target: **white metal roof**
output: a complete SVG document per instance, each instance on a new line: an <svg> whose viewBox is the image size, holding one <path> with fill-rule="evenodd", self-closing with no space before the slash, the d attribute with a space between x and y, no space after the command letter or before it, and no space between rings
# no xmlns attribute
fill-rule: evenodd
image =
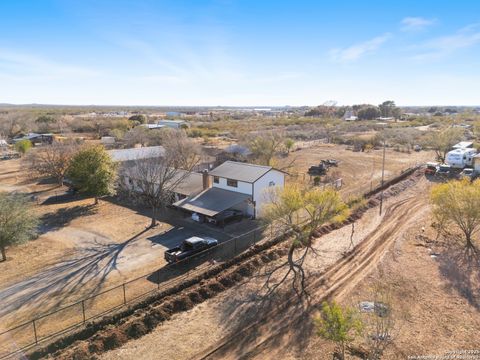
<svg viewBox="0 0 480 360"><path fill-rule="evenodd" d="M108 152L112 158L112 160L121 162L126 161L142 159L160 157L164 154L165 150L162 146L152 146L150 147L146 147L123 149L119 149L109 150Z"/></svg>

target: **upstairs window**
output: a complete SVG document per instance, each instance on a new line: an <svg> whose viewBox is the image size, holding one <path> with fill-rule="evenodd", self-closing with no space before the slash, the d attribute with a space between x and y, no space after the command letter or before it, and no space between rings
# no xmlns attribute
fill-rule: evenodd
<svg viewBox="0 0 480 360"><path fill-rule="evenodd" d="M213 178L213 182L217 184L219 183L219 177L218 176L214 176Z"/></svg>
<svg viewBox="0 0 480 360"><path fill-rule="evenodd" d="M234 187L238 187L238 182L237 180L227 179L227 186Z"/></svg>

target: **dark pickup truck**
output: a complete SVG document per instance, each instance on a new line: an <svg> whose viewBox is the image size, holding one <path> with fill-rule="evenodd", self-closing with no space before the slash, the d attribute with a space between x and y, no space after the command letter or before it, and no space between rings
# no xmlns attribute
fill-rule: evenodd
<svg viewBox="0 0 480 360"><path fill-rule="evenodd" d="M187 239L183 241L181 245L165 251L165 260L169 263L174 263L187 258L196 254L204 250L212 247L218 245L218 240L208 237L203 238L194 236Z"/></svg>

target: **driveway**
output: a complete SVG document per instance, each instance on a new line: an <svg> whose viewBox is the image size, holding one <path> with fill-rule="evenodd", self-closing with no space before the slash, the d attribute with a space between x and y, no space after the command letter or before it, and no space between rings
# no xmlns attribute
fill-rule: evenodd
<svg viewBox="0 0 480 360"><path fill-rule="evenodd" d="M231 238L220 229L189 222L179 218L174 226L165 224L153 229L147 229L121 242L116 242L110 238L84 228L78 228L71 226L48 232L49 237L70 238L75 245L75 255L55 264L51 265L22 281L0 288L0 318L4 324L15 318L15 323L34 317L93 295L133 278L147 274L163 268L166 264L164 257L164 251L179 244L185 239L192 236L209 236L223 242ZM169 278L174 275L169 273Z"/></svg>

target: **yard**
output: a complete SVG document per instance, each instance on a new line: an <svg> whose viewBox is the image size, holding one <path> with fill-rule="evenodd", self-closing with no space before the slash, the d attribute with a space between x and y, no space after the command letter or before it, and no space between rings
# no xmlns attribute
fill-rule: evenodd
<svg viewBox="0 0 480 360"><path fill-rule="evenodd" d="M152 229L147 228L150 222L148 209L138 209L126 207L109 199L100 202L99 206L94 206L92 199L65 195L65 189L53 184L46 184L27 177L20 160L2 161L0 173L0 190L24 192L36 197L35 211L39 213L41 219L40 236L36 239L23 245L12 247L7 250L8 261L0 263L0 292L2 328L8 328L13 325L64 306L136 277L153 272L166 264L163 253L167 249L177 245L184 239L194 235L206 235L216 238L221 242L254 226L248 221L230 226L226 231L208 226L200 226L183 218L176 212L166 215L160 225Z"/></svg>
<svg viewBox="0 0 480 360"><path fill-rule="evenodd" d="M299 181L313 182L313 177L308 176L307 171L310 166L318 165L321 160L332 159L339 160L339 167L331 167L327 175L342 178L343 182L341 192L346 195L359 195L369 191L380 183L382 174L382 163L383 149L372 150L368 152L356 152L348 150L346 146L330 144L316 144L313 146L307 146L299 150L290 153L287 157L278 162L280 167L289 166L293 161L293 166L286 169L286 171L296 175ZM385 179L398 175L401 171L419 164L434 160L435 156L433 152L429 151L406 153L398 152L391 149L387 149L385 159Z"/></svg>
<svg viewBox="0 0 480 360"><path fill-rule="evenodd" d="M222 242L258 226L257 222L246 220L223 229L196 223L183 217L177 212L169 213L161 219L160 226L153 229L146 228L150 223L148 209L136 208L117 203L116 199L105 199L97 206L93 206L93 199L67 195L64 189L55 184L30 178L22 166L21 159L2 161L0 172L0 191L20 191L31 195L41 219L41 232L38 238L26 244L10 248L7 252L8 260L0 265L0 300L3 306L0 310L0 318L4 329L98 293L136 277L153 273L165 266L163 253L166 249L179 244L185 238L195 235L204 235L216 238ZM382 150L376 150L366 153L352 152L341 145L317 145L296 151L280 161L285 164L294 161L294 166L287 170L301 180L310 181L306 171L311 165L316 165L322 159L335 159L340 161L338 168L331 168L343 181L342 193L346 195L362 193L379 184L381 173ZM408 154L386 150L385 179L399 174L401 170L431 159L433 155L427 152ZM103 296L96 299L98 306L107 308L123 297L119 291L115 296ZM157 285L146 277L143 282L131 287L129 291L137 291ZM214 256L221 258L232 252L220 249ZM76 317L81 315L77 308Z"/></svg>

